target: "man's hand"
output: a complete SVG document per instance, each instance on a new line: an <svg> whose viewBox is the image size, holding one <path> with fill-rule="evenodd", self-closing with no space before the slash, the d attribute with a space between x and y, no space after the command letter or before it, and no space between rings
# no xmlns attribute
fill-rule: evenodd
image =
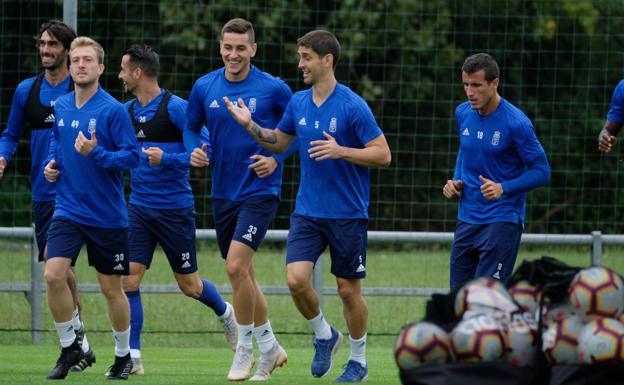
<svg viewBox="0 0 624 385"><path fill-rule="evenodd" d="M97 145L96 135L95 131L91 133L91 139L87 139L81 131L77 135L75 142L75 150L85 156L86 158Z"/></svg>
<svg viewBox="0 0 624 385"><path fill-rule="evenodd" d="M59 172L56 167L56 160L52 160L45 166L44 171L44 176L47 181L51 183L54 183L57 179L59 175Z"/></svg>
<svg viewBox="0 0 624 385"><path fill-rule="evenodd" d="M479 180L484 184L480 186L481 193L484 197L489 200L497 200L502 196L504 192L501 183L496 183L480 175Z"/></svg>
<svg viewBox="0 0 624 385"><path fill-rule="evenodd" d="M163 150L158 147L150 147L146 149L142 147L142 153L147 155L148 161L152 166L159 166L161 163L163 152Z"/></svg>
<svg viewBox="0 0 624 385"><path fill-rule="evenodd" d="M617 137L609 133L606 128L603 128L600 133L598 139L598 147L599 151L603 152L608 153L614 148L617 142Z"/></svg>
<svg viewBox="0 0 624 385"><path fill-rule="evenodd" d="M207 145L203 144L201 148L202 149L196 148L195 148L191 154L190 159L190 165L194 167L205 167L209 165L209 160L206 153L207 149Z"/></svg>
<svg viewBox="0 0 624 385"><path fill-rule="evenodd" d="M253 155L249 158L256 161L249 166L250 169L254 170L259 178L264 178L273 174L277 167L278 163L276 159L272 157L269 157L257 154L258 155Z"/></svg>
<svg viewBox="0 0 624 385"><path fill-rule="evenodd" d="M223 97L223 101L224 101L231 115L235 120L238 124L245 128L249 128L252 122L251 113L245 104L241 97L239 98L236 105L230 101L228 97Z"/></svg>
<svg viewBox="0 0 624 385"><path fill-rule="evenodd" d="M0 179L3 177L5 169L6 169L7 163L6 159L4 157L0 157Z"/></svg>
<svg viewBox="0 0 624 385"><path fill-rule="evenodd" d="M448 199L450 199L454 197L461 197L463 184L462 180L447 180L447 182L443 188L443 195Z"/></svg>
<svg viewBox="0 0 624 385"><path fill-rule="evenodd" d="M308 151L310 158L314 159L318 161L329 159L339 159L343 157L343 147L339 145L333 137L326 132L323 130L323 134L327 140L320 140L310 141L311 147Z"/></svg>

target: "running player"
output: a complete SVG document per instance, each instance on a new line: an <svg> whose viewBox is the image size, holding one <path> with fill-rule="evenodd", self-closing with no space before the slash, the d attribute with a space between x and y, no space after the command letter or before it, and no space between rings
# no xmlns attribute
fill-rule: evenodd
<svg viewBox="0 0 624 385"><path fill-rule="evenodd" d="M315 334L315 353L311 367L312 376L319 377L327 375L333 366L333 357L343 340L342 333L329 325L320 308L318 295L311 284L314 265L328 245L332 262L331 271L335 276L351 343L351 353L344 371L336 382L358 382L368 380L368 369L365 354L368 309L361 292L361 281L366 275L366 253L370 174L369 167L387 167L391 161L391 154L384 135L365 101L347 87L337 82L334 71L340 55L340 44L334 35L327 31L315 30L298 39L299 67L303 73L303 81L312 87L294 95L276 129L262 128L267 125L257 120L243 100L238 98L236 106L228 97L225 101L231 114L260 145L273 152L284 152L296 135L299 141L301 179L287 242L287 281L294 302L300 312L308 321Z"/></svg>
<svg viewBox="0 0 624 385"><path fill-rule="evenodd" d="M135 129L136 138L141 152L139 166L131 171L131 194L128 208L130 275L123 277L124 289L129 300L131 321L130 343L133 366L131 374L145 374L140 352L143 311L140 290L140 283L152 260L156 244L160 244L164 250L179 287L184 294L197 300L212 309L219 319L224 329L228 343L234 350L237 340L236 323L232 306L224 301L213 284L199 276L196 257L195 238L195 218L194 199L189 181L190 155L186 152L183 141L183 131L186 124L186 101L159 87L157 76L160 65L158 54L148 45L132 45L123 53L119 78L123 82L125 90L136 97L125 104ZM203 129L204 143L208 144L207 131Z"/></svg>
<svg viewBox="0 0 624 385"><path fill-rule="evenodd" d="M212 192L215 227L222 257L226 259L227 271L233 290L233 303L238 324L238 346L227 378L234 381L247 379L254 364L252 337L256 337L261 354L259 364L252 380L267 380L274 369L286 363L287 354L277 341L271 327L268 314L268 304L256 279L253 260L253 256L262 241L278 207L281 187L281 165L273 174L260 178L252 168L257 159L251 158L257 155L270 156L269 152L263 149L238 128L238 124L231 117L223 101L224 96L244 99L249 104L255 118L267 125L277 124L292 94L287 85L281 80L261 71L250 63L257 49L252 23L242 19L232 19L225 24L221 32L220 50L225 67L207 74L197 80L192 89L187 109L188 123L186 132L198 132L204 124L209 131L212 148ZM198 148L192 152L191 164L195 166L207 166L209 162L206 154Z"/></svg>
<svg viewBox="0 0 624 385"><path fill-rule="evenodd" d="M99 78L104 70L104 51L100 44L87 37L77 37L70 46L70 70L76 90L56 100L54 109L55 119L50 149L44 174L48 182L56 182L57 192L54 213L48 233L48 257L44 275L47 287L48 302L62 347L61 353L56 365L48 374L48 379L61 379L66 377L69 369L85 356L78 342L72 323L73 300L67 282L67 274L80 252L82 245L86 243L89 264L96 269L101 292L106 299L115 341L115 360L107 374L108 379L126 379L132 367L129 344L130 325L128 301L122 289L121 276L129 273L127 228L128 224L122 170L136 167L139 159L132 124L123 106L99 86Z"/></svg>
<svg viewBox="0 0 624 385"><path fill-rule="evenodd" d="M8 119L7 127L0 138L0 179L4 174L7 164L16 152L21 137L30 138L32 207L35 236L39 253L39 261L45 261L46 257L48 227L53 214L56 191L55 185L47 182L43 174L44 161L47 157L54 119L54 103L57 98L73 90L73 82L69 73L69 47L76 35L72 28L59 20L51 20L42 24L40 30L35 38L44 72L21 82L16 89ZM67 281L74 303L72 325L85 355L79 364L73 367L71 371L80 371L96 362L95 355L84 335L84 326L80 318L81 304L73 266L68 272Z"/></svg>

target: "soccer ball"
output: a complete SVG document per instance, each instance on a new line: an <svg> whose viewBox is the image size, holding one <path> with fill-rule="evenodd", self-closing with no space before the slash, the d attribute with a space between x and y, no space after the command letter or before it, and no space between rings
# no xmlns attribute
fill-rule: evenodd
<svg viewBox="0 0 624 385"><path fill-rule="evenodd" d="M554 321L543 334L543 350L549 362L553 364L574 363L578 362L577 351L579 333L583 326L581 319L577 316L573 316L568 318Z"/></svg>
<svg viewBox="0 0 624 385"><path fill-rule="evenodd" d="M477 316L461 321L453 330L450 337L451 341L451 346L455 359L459 362L463 362L498 361L504 359L506 348L505 337L505 333L501 325L493 318L487 315L477 315Z"/></svg>
<svg viewBox="0 0 624 385"><path fill-rule="evenodd" d="M570 300L577 310L584 319L594 319L602 317L611 318L616 318L620 316L624 310L624 283L620 277L611 270L603 267L591 267L578 272L574 278L570 286L569 291Z"/></svg>
<svg viewBox="0 0 624 385"><path fill-rule="evenodd" d="M539 305L542 294L536 286L532 285L526 280L523 280L518 282L509 288L509 292L514 300L518 303L523 311L531 314L535 313Z"/></svg>
<svg viewBox="0 0 624 385"><path fill-rule="evenodd" d="M502 311L506 313L513 313L519 309L514 303L511 296L500 282L491 278L483 277L471 281L465 284L458 292L456 296L454 305L455 313L458 318L462 317L465 312L469 310L475 310L484 308L489 309L494 309Z"/></svg>
<svg viewBox="0 0 624 385"><path fill-rule="evenodd" d="M545 325L549 325L554 322L559 320L563 320L571 317L577 315L577 310L570 302L566 300L565 302L558 304L548 304L545 308L543 319ZM536 315L536 319L538 319L539 315Z"/></svg>
<svg viewBox="0 0 624 385"><path fill-rule="evenodd" d="M480 277L472 280L470 283L484 286L492 288L502 293L502 294L506 294L507 290L504 285L501 281L490 277Z"/></svg>
<svg viewBox="0 0 624 385"><path fill-rule="evenodd" d="M507 348L506 361L516 366L526 366L530 365L534 362L537 349L536 345L537 339L537 324L528 313L515 315L506 328L506 336Z"/></svg>
<svg viewBox="0 0 624 385"><path fill-rule="evenodd" d="M410 369L426 363L431 363L440 364L450 362L451 358L449 336L445 331L433 323L425 322L420 322L415 324L404 327L400 334L395 347L395 357L397 365L402 369Z"/></svg>
<svg viewBox="0 0 624 385"><path fill-rule="evenodd" d="M592 320L581 329L579 337L578 354L580 361L586 363L624 363L624 325L616 320L608 318L599 318L601 319Z"/></svg>

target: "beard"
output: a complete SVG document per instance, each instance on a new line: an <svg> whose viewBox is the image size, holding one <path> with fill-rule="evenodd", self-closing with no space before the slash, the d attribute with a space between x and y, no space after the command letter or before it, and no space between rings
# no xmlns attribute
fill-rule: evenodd
<svg viewBox="0 0 624 385"><path fill-rule="evenodd" d="M45 70L55 70L60 69L62 65L66 65L66 61L64 57L63 60L60 60L59 57L55 57L57 58L51 62L47 64L43 62L43 58L45 57L48 58L52 58L52 56L46 56L42 57L41 56L42 62L42 66L43 66Z"/></svg>

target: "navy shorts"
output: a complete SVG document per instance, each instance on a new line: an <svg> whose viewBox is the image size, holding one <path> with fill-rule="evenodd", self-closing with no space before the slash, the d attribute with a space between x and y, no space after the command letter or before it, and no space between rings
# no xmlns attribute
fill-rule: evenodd
<svg viewBox="0 0 624 385"><path fill-rule="evenodd" d="M329 244L331 260L331 272L335 277L347 279L363 279L366 275L366 261L367 231L368 219L331 219L317 218L293 214L290 220L290 226L287 243L286 264L302 261L311 261L314 265Z"/></svg>
<svg viewBox="0 0 624 385"><path fill-rule="evenodd" d="M142 264L149 268L151 264L155 248L157 243L161 245L168 259L172 270L180 274L189 274L197 271L196 249L195 242L195 211L194 207L175 209L158 209L131 204L128 207L128 215L129 225L128 232L129 254L130 261Z"/></svg>
<svg viewBox="0 0 624 385"><path fill-rule="evenodd" d="M221 199L214 199L213 206L215 227L218 243L222 257L226 258L232 240L236 240L248 246L256 251L264 238L269 227L276 213L280 200L276 195L253 196L243 201L233 201Z"/></svg>
<svg viewBox="0 0 624 385"><path fill-rule="evenodd" d="M450 283L451 289L459 287L473 278L486 277L491 277L505 282L512 272L517 257L523 228L522 224L510 222L498 222L486 224L472 224L458 220L450 258Z"/></svg>
<svg viewBox="0 0 624 385"><path fill-rule="evenodd" d="M47 235L49 227L55 208L55 201L32 201L32 213L34 224L35 236L38 249L38 259L40 262L45 260L44 255L47 242Z"/></svg>
<svg viewBox="0 0 624 385"><path fill-rule="evenodd" d="M99 273L107 275L129 275L128 246L128 234L126 228L102 228L81 224L64 217L54 217L51 221L48 233L48 259L59 257L70 258L74 264L80 252L82 245L86 243L89 265L94 267Z"/></svg>

